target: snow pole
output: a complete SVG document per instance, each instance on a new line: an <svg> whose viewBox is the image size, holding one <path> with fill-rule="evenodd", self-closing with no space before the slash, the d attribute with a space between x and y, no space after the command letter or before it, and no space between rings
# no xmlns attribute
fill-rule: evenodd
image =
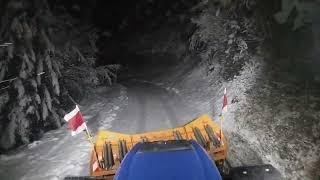
<svg viewBox="0 0 320 180"><path fill-rule="evenodd" d="M72 99L70 95L69 94L69 98L74 102L76 107L70 112L65 115L64 118L68 123L68 129L72 130L71 131L71 135L74 136L82 132L83 131L85 131L87 136L88 141L93 145L93 149L97 159L98 166L101 167L102 167L100 162L98 154L96 150L95 143L93 142L93 138L86 124L78 106L76 102Z"/></svg>
<svg viewBox="0 0 320 180"><path fill-rule="evenodd" d="M69 94L68 92L67 95L72 102L77 105L78 104Z"/></svg>
<svg viewBox="0 0 320 180"><path fill-rule="evenodd" d="M220 146L223 146L222 135L223 121L224 118L222 114L220 117Z"/></svg>
<svg viewBox="0 0 320 180"><path fill-rule="evenodd" d="M94 141L93 143L93 138L88 128L87 127L86 125L85 127L85 131L88 139L91 144L92 144L94 152L95 153L98 164L98 165L101 169L102 166L100 162L98 154L96 148Z"/></svg>
<svg viewBox="0 0 320 180"><path fill-rule="evenodd" d="M227 91L225 87L224 90L223 101L222 112L220 118L220 145L223 145L222 136L222 132L223 124L224 116L223 116L226 111L227 113L227 104L228 106L227 95L226 96Z"/></svg>
<svg viewBox="0 0 320 180"><path fill-rule="evenodd" d="M91 144L94 144L92 135L91 134L87 127L88 126L85 126L85 130L88 140Z"/></svg>

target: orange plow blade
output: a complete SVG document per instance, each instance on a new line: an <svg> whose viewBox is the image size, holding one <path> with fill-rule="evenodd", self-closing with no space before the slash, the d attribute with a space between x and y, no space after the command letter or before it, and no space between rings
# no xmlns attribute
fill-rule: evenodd
<svg viewBox="0 0 320 180"><path fill-rule="evenodd" d="M205 114L191 121L183 126L170 129L149 132L130 135L131 134L125 134L103 130L97 133L95 146L92 150L90 164L90 176L103 176L107 179L112 179L122 160L125 156L136 143L143 142L165 141L170 140L195 140L203 147L217 164L223 164L226 159L228 146L227 141L223 133L220 129L219 123L214 122L209 116Z"/></svg>

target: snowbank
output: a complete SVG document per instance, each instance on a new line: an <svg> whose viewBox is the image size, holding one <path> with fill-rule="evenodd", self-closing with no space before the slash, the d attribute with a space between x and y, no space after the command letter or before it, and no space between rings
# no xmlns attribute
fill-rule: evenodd
<svg viewBox="0 0 320 180"><path fill-rule="evenodd" d="M231 21L218 16L210 10L204 10L199 17L191 19L199 28L191 35L189 50L182 58L181 62L175 66L167 68L164 73L155 78L153 82L169 89L173 89L196 109L198 114L209 113L215 120L219 120L222 104L223 89L227 87L227 94L229 101L228 113L226 114L223 128L228 137L230 146L229 155L229 160L232 166L251 165L269 163L276 167L281 173L285 179L313 179L319 176L320 139L319 135L320 129L320 97L316 88L310 86L308 91L301 85L301 81L292 74L283 72L281 68L275 68L270 64L268 52L264 52L260 47L254 49L244 45L249 36L254 38L254 35L238 33L251 26L243 26L243 22L251 21L247 19Z"/></svg>

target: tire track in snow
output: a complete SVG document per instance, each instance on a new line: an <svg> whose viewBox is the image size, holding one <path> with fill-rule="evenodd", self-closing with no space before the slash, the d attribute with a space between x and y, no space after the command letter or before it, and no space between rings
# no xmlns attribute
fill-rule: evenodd
<svg viewBox="0 0 320 180"><path fill-rule="evenodd" d="M167 128L171 128L176 126L180 124L183 124L187 121L193 119L197 115L193 109L187 105L176 92L178 91L171 91L170 89L162 87L146 81L141 81L134 79L135 80L130 80L123 84L128 88L128 104L123 111L119 112L118 118L113 122L111 130L120 132L125 133L136 133Z"/></svg>

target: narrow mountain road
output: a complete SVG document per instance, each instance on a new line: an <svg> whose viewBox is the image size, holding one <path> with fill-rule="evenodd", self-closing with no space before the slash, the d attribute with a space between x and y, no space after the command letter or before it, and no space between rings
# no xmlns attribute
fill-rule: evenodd
<svg viewBox="0 0 320 180"><path fill-rule="evenodd" d="M174 127L181 125L189 121L197 116L196 111L192 107L185 103L182 97L181 97L175 92L167 88L162 87L145 81L135 81L133 80L123 84L128 90L128 104L121 113L120 112L116 119L112 124L112 130L121 132L126 133L135 133L148 131L167 128Z"/></svg>
<svg viewBox="0 0 320 180"><path fill-rule="evenodd" d="M80 108L83 113L89 127L94 134L100 129L106 129L126 133L133 133L173 127L183 124L187 122L198 115L194 109L188 106L180 96L174 91L149 82L134 80L130 80L125 83L109 88L97 88L82 102ZM88 167L90 148L90 144L87 142L84 134L79 134L73 138L64 125L61 129L50 131L45 134L43 138L6 155L0 155L0 179L20 180L61 179L68 175L88 175Z"/></svg>

